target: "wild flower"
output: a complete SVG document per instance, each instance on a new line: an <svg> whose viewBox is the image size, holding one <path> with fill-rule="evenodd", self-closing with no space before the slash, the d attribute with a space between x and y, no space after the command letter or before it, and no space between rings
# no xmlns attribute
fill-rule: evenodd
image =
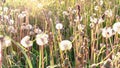
<svg viewBox="0 0 120 68"><path fill-rule="evenodd" d="M106 38L110 38L113 34L113 29L110 27L106 27L102 29L102 36Z"/></svg>
<svg viewBox="0 0 120 68"><path fill-rule="evenodd" d="M120 22L117 22L113 24L113 30L119 34L120 34Z"/></svg>
<svg viewBox="0 0 120 68"><path fill-rule="evenodd" d="M61 29L63 28L63 24L61 23L57 23L56 25L56 29L60 30Z"/></svg>
<svg viewBox="0 0 120 68"><path fill-rule="evenodd" d="M109 9L105 11L105 15L109 17L112 17L113 16L112 11L113 10Z"/></svg>
<svg viewBox="0 0 120 68"><path fill-rule="evenodd" d="M30 36L25 36L25 38L24 36L20 42L22 45L23 46L26 48L30 47L34 44L32 43L34 42L30 41Z"/></svg>
<svg viewBox="0 0 120 68"><path fill-rule="evenodd" d="M48 43L48 35L44 33L40 33L42 34L37 34L36 37L36 43L40 46L42 46Z"/></svg>
<svg viewBox="0 0 120 68"><path fill-rule="evenodd" d="M64 40L60 42L59 47L60 45L60 50L64 51L65 50L70 50L72 47L72 42L68 40Z"/></svg>

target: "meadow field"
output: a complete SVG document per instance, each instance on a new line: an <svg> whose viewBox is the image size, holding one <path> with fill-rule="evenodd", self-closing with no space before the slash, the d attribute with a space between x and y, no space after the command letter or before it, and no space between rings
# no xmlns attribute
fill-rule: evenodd
<svg viewBox="0 0 120 68"><path fill-rule="evenodd" d="M120 0L0 0L0 68L120 68Z"/></svg>

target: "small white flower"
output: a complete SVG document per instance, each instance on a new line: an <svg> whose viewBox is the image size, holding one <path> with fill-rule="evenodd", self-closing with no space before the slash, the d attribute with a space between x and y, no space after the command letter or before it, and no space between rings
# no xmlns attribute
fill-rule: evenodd
<svg viewBox="0 0 120 68"><path fill-rule="evenodd" d="M120 22L116 22L113 26L113 30L119 34L120 34Z"/></svg>
<svg viewBox="0 0 120 68"><path fill-rule="evenodd" d="M42 46L48 43L48 35L44 33L40 33L42 34L37 34L36 37L36 43L41 46Z"/></svg>
<svg viewBox="0 0 120 68"><path fill-rule="evenodd" d="M85 27L85 25L81 24L78 25L78 30L83 30Z"/></svg>
<svg viewBox="0 0 120 68"><path fill-rule="evenodd" d="M60 50L64 51L65 50L70 50L72 47L72 42L71 42L68 40L63 40L62 42L61 40L59 47L60 45Z"/></svg>
<svg viewBox="0 0 120 68"><path fill-rule="evenodd" d="M109 17L112 17L113 13L112 15L112 10L110 9L105 11L105 15Z"/></svg>
<svg viewBox="0 0 120 68"><path fill-rule="evenodd" d="M56 29L58 29L58 30L63 28L63 27L62 23L57 23L56 25Z"/></svg>
<svg viewBox="0 0 120 68"><path fill-rule="evenodd" d="M102 36L106 38L110 38L113 34L113 29L110 27L106 28L106 27L102 29Z"/></svg>
<svg viewBox="0 0 120 68"><path fill-rule="evenodd" d="M24 39L23 37L20 43L26 48L30 47L34 44L32 43L34 42L30 41L30 37L29 36L25 36Z"/></svg>

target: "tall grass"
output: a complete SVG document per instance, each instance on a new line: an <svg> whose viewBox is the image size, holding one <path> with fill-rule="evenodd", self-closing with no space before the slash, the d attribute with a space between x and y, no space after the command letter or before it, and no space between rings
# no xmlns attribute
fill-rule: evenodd
<svg viewBox="0 0 120 68"><path fill-rule="evenodd" d="M116 22L120 22L120 1L118 0L6 0L3 2L5 0L0 1L0 35L3 35L2 39L0 36L0 44L2 47L1 49L2 51L0 59L3 59L0 62L2 65L0 67L5 68L120 68L120 37L118 32L114 31L113 26ZM59 43L64 40L68 40L72 43L72 47L73 48L69 49L69 45L65 45L65 51L60 48L61 44ZM24 42L29 45L31 39L31 42L33 42L32 46L28 47L23 47L25 46L21 44L21 40L26 36L27 36L31 37ZM10 39L12 43L11 46L6 46L4 38L5 36L9 36ZM110 30L106 33L104 32L106 37L104 37L103 32L104 29L108 29L109 27L113 30L112 32L112 36L108 37L110 34ZM40 41L43 45L38 44L36 40L36 35L39 35L39 33L41 38ZM61 29L57 29L55 25L59 23L60 23L64 26ZM49 38L43 38L42 34L47 34ZM106 12L107 10L111 10L112 12L112 16L111 16L110 12ZM28 27L29 23L33 27ZM47 42L44 40L48 40L47 44L44 44ZM101 21L102 18L103 22L98 22Z"/></svg>

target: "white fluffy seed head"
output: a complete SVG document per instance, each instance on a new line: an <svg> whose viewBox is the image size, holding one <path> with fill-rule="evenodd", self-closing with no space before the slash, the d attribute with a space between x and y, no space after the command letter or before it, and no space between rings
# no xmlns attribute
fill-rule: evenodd
<svg viewBox="0 0 120 68"><path fill-rule="evenodd" d="M114 22L113 29L113 30L119 34L120 34L120 22L116 22L115 24Z"/></svg>
<svg viewBox="0 0 120 68"><path fill-rule="evenodd" d="M57 23L56 25L56 29L60 30L61 29L63 28L63 24L61 23Z"/></svg>
<svg viewBox="0 0 120 68"><path fill-rule="evenodd" d="M36 37L36 43L40 46L42 46L48 43L48 35L44 33L40 33L42 34L37 34Z"/></svg>
<svg viewBox="0 0 120 68"><path fill-rule="evenodd" d="M21 42L20 42L22 45L23 46L26 48L30 47L34 44L32 43L34 42L30 41L30 36L24 36L26 37L22 38Z"/></svg>
<svg viewBox="0 0 120 68"><path fill-rule="evenodd" d="M61 40L59 47L60 45L60 50L64 51L65 50L70 50L72 47L72 42L68 40L63 40L62 42Z"/></svg>

